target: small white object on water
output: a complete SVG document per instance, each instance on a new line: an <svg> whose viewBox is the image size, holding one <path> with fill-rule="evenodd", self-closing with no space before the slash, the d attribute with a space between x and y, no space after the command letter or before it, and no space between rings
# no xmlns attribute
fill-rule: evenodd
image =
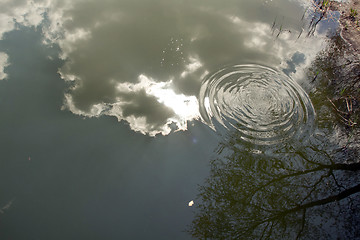
<svg viewBox="0 0 360 240"><path fill-rule="evenodd" d="M192 200L191 200L188 205L190 207L192 207L194 205L194 201Z"/></svg>

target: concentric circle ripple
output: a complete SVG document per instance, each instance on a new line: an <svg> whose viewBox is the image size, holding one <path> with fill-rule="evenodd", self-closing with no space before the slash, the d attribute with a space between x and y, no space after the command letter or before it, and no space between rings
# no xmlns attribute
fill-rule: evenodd
<svg viewBox="0 0 360 240"><path fill-rule="evenodd" d="M282 142L294 136L299 137L308 134L313 124L315 117L314 109L308 95L299 85L288 76L281 72L265 66L249 64L247 65L237 65L221 69L209 76L203 81L199 96L200 111L202 120L216 131L221 129L230 130L237 130L240 138L246 141L262 145L268 145Z"/></svg>

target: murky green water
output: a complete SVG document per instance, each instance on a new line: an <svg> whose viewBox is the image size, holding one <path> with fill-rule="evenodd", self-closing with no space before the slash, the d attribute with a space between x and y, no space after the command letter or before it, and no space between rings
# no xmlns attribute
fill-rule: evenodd
<svg viewBox="0 0 360 240"><path fill-rule="evenodd" d="M332 124L334 117L329 106L322 101L325 95L316 89L313 80L317 74L313 61L324 47L336 27L336 12L322 17L320 6L310 1L275 0L239 1L171 1L156 0L150 1L40 0L31 2L25 1L0 1L0 111L0 239L189 239L193 238L236 239L337 239L358 237L359 210L357 165L351 152L338 136Z"/></svg>

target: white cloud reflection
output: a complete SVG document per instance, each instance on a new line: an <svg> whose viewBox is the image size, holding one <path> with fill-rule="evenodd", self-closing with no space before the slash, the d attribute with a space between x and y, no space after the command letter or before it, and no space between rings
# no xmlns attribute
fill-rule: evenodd
<svg viewBox="0 0 360 240"><path fill-rule="evenodd" d="M15 0L7 1L1 0L0 5L0 34L15 28L14 21L27 26L37 26L45 19L43 25L44 43L60 45L62 57L66 62L59 72L62 78L73 83L66 93L63 109L67 109L76 114L89 117L109 115L128 122L133 130L153 136L157 134L167 134L174 130L186 130L188 121L200 118L197 97L204 76L228 64L251 63L259 63L276 67L290 59L298 51L306 56L303 66L309 64L317 52L322 49L322 41L317 38L296 38L303 27L301 7L295 1L279 0L277 4L231 1L225 3L217 1L182 1L160 0L152 1L108 0L104 1L90 0L67 1L63 0L49 0L25 1ZM285 20L279 21L283 28L290 29L291 33L284 32L276 38L271 25L280 11ZM7 55L0 55L0 78L5 75L3 69L7 62ZM292 72L301 75L301 70Z"/></svg>
<svg viewBox="0 0 360 240"><path fill-rule="evenodd" d="M8 55L6 53L0 52L0 80L2 80L6 78L7 78L7 74L4 72L5 66L6 68L9 64L8 59Z"/></svg>
<svg viewBox="0 0 360 240"><path fill-rule="evenodd" d="M16 24L15 23L21 24L25 26L38 26L43 20L44 14L46 10L49 3L48 1L38 1L16 0L0 0L0 38L2 38L3 34L14 29Z"/></svg>

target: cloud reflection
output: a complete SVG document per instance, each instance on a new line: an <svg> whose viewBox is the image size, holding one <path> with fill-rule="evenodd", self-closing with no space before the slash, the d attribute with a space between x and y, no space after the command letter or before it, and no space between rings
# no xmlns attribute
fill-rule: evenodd
<svg viewBox="0 0 360 240"><path fill-rule="evenodd" d="M304 39L295 41L298 34L283 34L276 38L272 34L271 24L280 9L285 7L286 27L293 32L300 32L302 24L299 9L303 8L291 1L281 0L281 4L259 3L231 1L221 4L217 1L209 1L205 4L201 1L140 1L116 0L98 1L93 0L70 2L72 1L40 0L33 3L22 1L10 1L5 3L8 7L6 13L13 9L18 9L17 20L25 25L39 25L42 15L46 20L43 25L44 42L59 45L62 51L61 56L66 62L58 71L64 80L72 83L66 94L63 109L67 109L76 114L91 117L109 115L128 122L133 130L153 136L160 133L167 134L174 130L185 130L189 120L200 118L197 99L202 80L206 74L213 72L225 65L243 63L259 63L271 66L277 66L297 51L304 55L309 62L320 48L321 42L315 38L305 40L311 43L304 49ZM10 26L2 27L2 32L10 30Z"/></svg>
<svg viewBox="0 0 360 240"><path fill-rule="evenodd" d="M0 38L2 38L3 34L14 29L16 27L16 23L21 24L25 26L38 26L43 20L43 16L49 4L48 1L39 1L15 0L0 0Z"/></svg>
<svg viewBox="0 0 360 240"><path fill-rule="evenodd" d="M0 80L6 79L7 75L4 71L5 67L7 67L9 64L8 59L8 55L2 52L0 52Z"/></svg>

